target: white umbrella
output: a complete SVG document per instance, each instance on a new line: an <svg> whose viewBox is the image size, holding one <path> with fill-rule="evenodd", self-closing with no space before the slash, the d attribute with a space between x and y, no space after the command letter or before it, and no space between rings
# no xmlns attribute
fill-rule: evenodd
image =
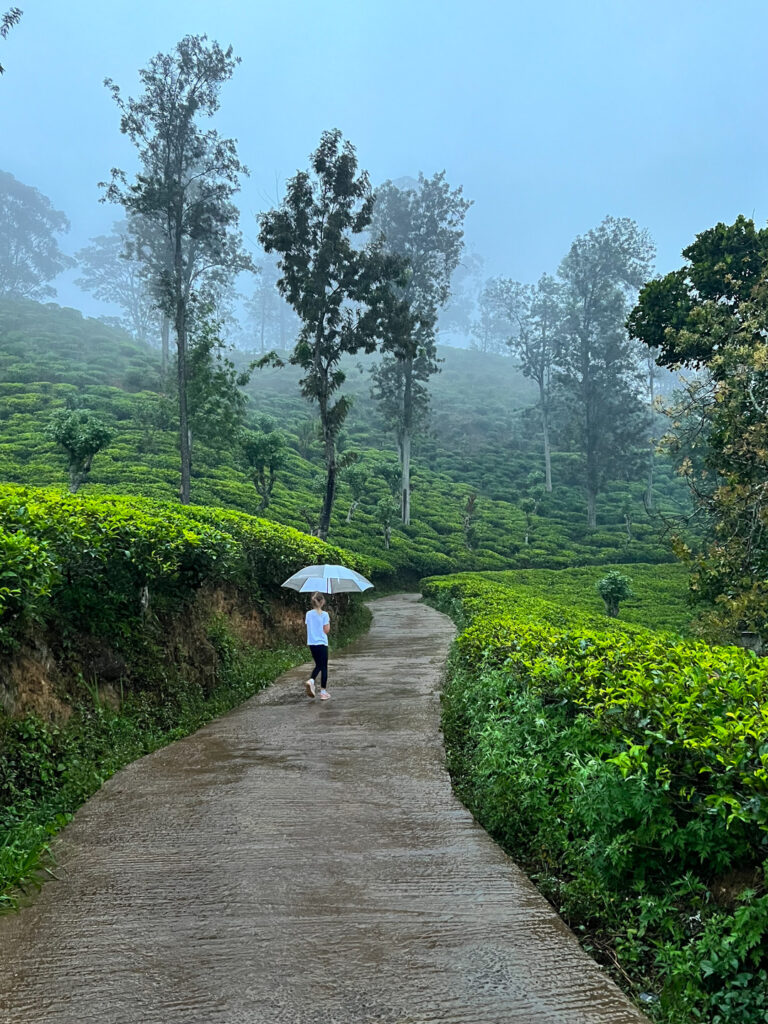
<svg viewBox="0 0 768 1024"><path fill-rule="evenodd" d="M330 594L347 592L362 592L373 587L372 583L359 573L340 565L314 565L303 568L284 582L282 586L304 593L317 591Z"/></svg>

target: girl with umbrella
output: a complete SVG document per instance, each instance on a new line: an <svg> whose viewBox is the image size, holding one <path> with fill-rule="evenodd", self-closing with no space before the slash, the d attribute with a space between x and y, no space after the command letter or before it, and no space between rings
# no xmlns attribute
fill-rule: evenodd
<svg viewBox="0 0 768 1024"><path fill-rule="evenodd" d="M352 593L362 593L374 585L359 573L344 566L323 564L305 567L292 575L281 586L303 593L312 592L312 608L306 613L307 641L314 660L314 667L311 677L305 682L305 691L310 698L316 697L315 681L320 675L320 700L330 699L327 686L328 637L330 630L330 617L324 609L325 599L323 594Z"/></svg>
<svg viewBox="0 0 768 1024"><path fill-rule="evenodd" d="M314 667L311 675L305 684L305 689L308 696L312 698L316 696L315 682L318 676L320 684L320 700L326 700L330 698L327 688L328 660L328 635L330 631L330 618L328 612L324 610L325 600L323 594L316 591L312 596L312 607L306 613L305 620L307 631L307 640L314 662Z"/></svg>

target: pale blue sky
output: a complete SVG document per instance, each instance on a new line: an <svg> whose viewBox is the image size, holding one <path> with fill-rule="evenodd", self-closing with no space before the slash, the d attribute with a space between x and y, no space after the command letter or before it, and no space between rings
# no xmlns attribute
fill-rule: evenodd
<svg viewBox="0 0 768 1024"><path fill-rule="evenodd" d="M99 205L97 185L113 165L131 167L132 150L119 133L117 112L101 82L109 75L128 93L137 93L137 71L155 52L169 50L183 34L204 32L224 44L231 42L243 62L221 96L220 131L238 137L241 156L252 171L242 193L243 229L255 241L255 214L276 182L304 166L323 129L338 126L353 143L374 181L441 169L476 202L467 219L467 243L485 259L486 272L530 281L555 268L573 238L609 214L632 217L649 229L658 246L661 272L678 265L680 251L698 231L743 212L763 223L768 215L766 75L768 4L763 0L474 0L296 0L268 3L257 0L109 0L14 0L25 14L0 48L6 73L0 81L0 167L44 192L73 222L63 246L71 252L108 227L120 210ZM95 313L92 301L64 282L59 300Z"/></svg>

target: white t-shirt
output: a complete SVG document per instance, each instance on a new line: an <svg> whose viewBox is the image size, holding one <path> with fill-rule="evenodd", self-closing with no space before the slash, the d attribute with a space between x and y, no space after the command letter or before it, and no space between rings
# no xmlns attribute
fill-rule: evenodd
<svg viewBox="0 0 768 1024"><path fill-rule="evenodd" d="M330 623L329 614L325 611L318 611L314 609L310 609L306 614L305 619L307 630L307 645L328 645L328 637L322 627Z"/></svg>

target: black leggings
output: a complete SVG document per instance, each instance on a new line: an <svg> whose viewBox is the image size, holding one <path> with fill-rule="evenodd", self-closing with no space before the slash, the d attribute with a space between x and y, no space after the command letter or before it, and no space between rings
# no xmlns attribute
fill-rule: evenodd
<svg viewBox="0 0 768 1024"><path fill-rule="evenodd" d="M322 689L326 688L328 672L328 645L324 644L319 644L315 645L310 645L310 651L314 660L314 668L311 674L313 681L320 673L320 684Z"/></svg>

